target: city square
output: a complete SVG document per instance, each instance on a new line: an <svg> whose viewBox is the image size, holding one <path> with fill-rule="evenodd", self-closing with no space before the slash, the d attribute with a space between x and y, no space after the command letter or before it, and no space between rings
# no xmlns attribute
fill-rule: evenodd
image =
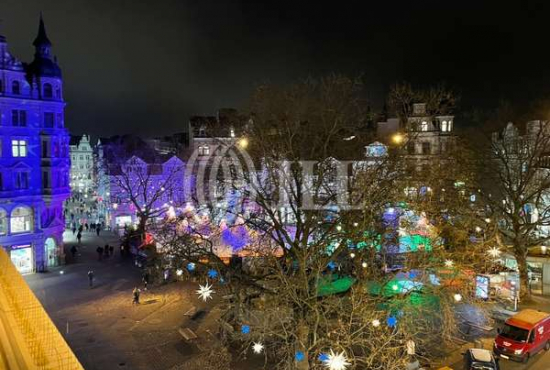
<svg viewBox="0 0 550 370"><path fill-rule="evenodd" d="M153 1L29 0L0 3L0 370L185 370L190 369L423 370L550 370L550 91L543 43L549 6L541 1L382 3L322 3L222 1Z"/></svg>

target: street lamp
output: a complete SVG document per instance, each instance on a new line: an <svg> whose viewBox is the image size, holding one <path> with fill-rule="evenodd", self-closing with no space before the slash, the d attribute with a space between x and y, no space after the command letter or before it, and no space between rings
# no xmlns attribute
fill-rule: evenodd
<svg viewBox="0 0 550 370"><path fill-rule="evenodd" d="M392 138L391 137L393 143L398 145L403 143L404 139L404 137L401 133L397 133L393 135Z"/></svg>
<svg viewBox="0 0 550 370"><path fill-rule="evenodd" d="M244 137L242 138L238 141L238 144L241 148L246 149L249 143L248 139Z"/></svg>

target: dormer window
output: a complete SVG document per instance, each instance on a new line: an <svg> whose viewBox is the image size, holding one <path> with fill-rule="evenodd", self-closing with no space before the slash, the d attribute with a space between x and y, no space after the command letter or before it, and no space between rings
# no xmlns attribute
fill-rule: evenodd
<svg viewBox="0 0 550 370"><path fill-rule="evenodd" d="M13 81L12 84L12 93L15 95L19 95L20 93L20 85L19 81Z"/></svg>
<svg viewBox="0 0 550 370"><path fill-rule="evenodd" d="M420 130L424 132L428 131L428 122L426 121L422 121L421 123Z"/></svg>
<svg viewBox="0 0 550 370"><path fill-rule="evenodd" d="M51 99L53 96L53 89L51 84L49 83L45 83L43 87L43 94L44 98L46 98Z"/></svg>
<svg viewBox="0 0 550 370"><path fill-rule="evenodd" d="M451 130L451 123L450 119L449 121L444 120L441 124L441 131L444 132L450 132Z"/></svg>

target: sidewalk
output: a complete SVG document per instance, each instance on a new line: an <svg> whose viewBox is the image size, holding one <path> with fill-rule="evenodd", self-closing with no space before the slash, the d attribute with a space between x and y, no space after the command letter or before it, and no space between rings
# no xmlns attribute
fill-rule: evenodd
<svg viewBox="0 0 550 370"><path fill-rule="evenodd" d="M177 330L185 321L184 313L194 306L201 308L203 304L195 295L196 284L183 282L150 287L149 291L142 291L140 305L132 305L132 289L137 286L141 287L141 271L133 265L133 258L120 258L118 238L110 232L104 232L98 237L92 232L84 232L78 256L74 262L52 269L47 273L30 275L25 278L79 359L86 370L106 370L126 368L136 370L165 370L183 362L198 351L194 345L186 343ZM95 249L107 243L115 245L115 254L99 262ZM87 272L92 268L96 278L92 290L88 285ZM77 241L70 232L65 234L67 250ZM204 305L214 307L215 303L210 301Z"/></svg>

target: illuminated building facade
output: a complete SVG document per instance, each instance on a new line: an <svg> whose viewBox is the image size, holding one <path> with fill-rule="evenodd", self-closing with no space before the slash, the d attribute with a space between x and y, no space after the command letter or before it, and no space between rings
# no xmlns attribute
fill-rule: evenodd
<svg viewBox="0 0 550 370"><path fill-rule="evenodd" d="M70 185L73 193L80 193L87 194L94 190L94 163L93 149L90 142L90 135L83 135L76 137L71 137L70 148L71 165L70 178Z"/></svg>
<svg viewBox="0 0 550 370"><path fill-rule="evenodd" d="M33 44L35 48L34 60L30 64L23 63L9 53L5 36L0 36L0 237L0 245L5 248L17 269L22 273L46 270L48 266L54 266L64 261L62 236L64 229L63 203L69 197L69 135L64 126L64 106L61 70L51 52L51 43L47 37L43 20L40 19L38 34Z"/></svg>

